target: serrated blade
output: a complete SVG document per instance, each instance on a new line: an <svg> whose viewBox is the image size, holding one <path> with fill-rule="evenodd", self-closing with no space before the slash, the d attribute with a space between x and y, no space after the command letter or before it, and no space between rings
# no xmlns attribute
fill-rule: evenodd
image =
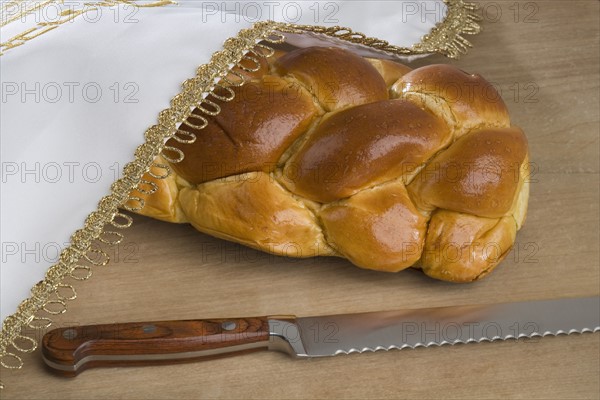
<svg viewBox="0 0 600 400"><path fill-rule="evenodd" d="M300 357L317 357L368 351L410 348L424 346L489 341L504 339L600 331L600 297L581 298L563 299L484 305L452 306L446 307L312 317L297 318L295 324L299 331L287 330L285 335L294 353Z"/></svg>
<svg viewBox="0 0 600 400"><path fill-rule="evenodd" d="M293 316L158 321L92 325L58 328L46 333L42 340L42 353L45 363L55 371L72 377L87 368L105 366L148 365L194 361L269 349L287 352L298 357L308 358L367 351L413 348L423 346L489 341L501 339L600 331L600 297L581 298L484 305L475 305L297 318Z"/></svg>

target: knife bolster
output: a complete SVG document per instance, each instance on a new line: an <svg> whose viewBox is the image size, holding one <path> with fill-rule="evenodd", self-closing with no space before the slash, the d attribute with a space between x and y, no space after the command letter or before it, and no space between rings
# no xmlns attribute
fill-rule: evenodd
<svg viewBox="0 0 600 400"><path fill-rule="evenodd" d="M268 316L269 335L270 337L268 349L286 353L294 357L307 357L306 350L303 343L300 328L294 316Z"/></svg>

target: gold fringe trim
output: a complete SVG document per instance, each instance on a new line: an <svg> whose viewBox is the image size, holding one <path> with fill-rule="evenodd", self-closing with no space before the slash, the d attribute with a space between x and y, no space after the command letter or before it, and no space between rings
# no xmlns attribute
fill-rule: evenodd
<svg viewBox="0 0 600 400"><path fill-rule="evenodd" d="M279 24L281 32L299 33L305 31L322 34L352 43L359 44L397 55L408 55L438 53L456 59L467 52L472 45L464 36L477 34L482 30L478 22L482 19L477 13L478 8L477 4L460 0L442 0L447 6L447 14L443 21L439 22L429 33L423 36L420 42L410 47L401 47L393 45L386 41L377 38L369 37L362 33L353 31L349 28L339 26L329 27L283 23Z"/></svg>
<svg viewBox="0 0 600 400"><path fill-rule="evenodd" d="M476 3L466 2L462 0L444 0L448 7L448 11L444 20L440 23L428 34L423 37L421 42L412 46L413 50L419 53L439 53L457 59L462 55L466 54L468 50L472 45L469 41L464 38L464 35L474 35L481 32L481 27L478 23L483 19L477 12L479 8Z"/></svg>
<svg viewBox="0 0 600 400"><path fill-rule="evenodd" d="M167 165L153 163L159 153L170 162L180 162L183 158L183 153L179 152L179 157L170 157L164 152L172 152L173 148L165 145L166 140L170 138L187 143L193 142L196 137L177 128L182 123L190 124L190 120L199 120L197 127L203 128L208 122L205 117L191 113L194 108L208 115L218 113L203 106L212 104L208 96L230 101L234 97L215 93L217 87L222 94L224 85L215 84L215 80L223 80L229 84L240 86L247 82L241 74L229 71L232 64L247 71L256 71L260 66L255 57L270 57L274 52L273 48L257 42L278 43L284 42L284 36L276 31L276 24L271 22L256 23L251 29L241 30L236 37L226 40L222 50L213 54L209 63L198 68L195 77L182 82L182 92L171 99L170 107L159 113L158 124L151 127L145 132L145 142L136 148L133 161L124 166L122 177L111 184L111 193L100 200L97 210L88 215L83 228L71 235L69 246L62 251L58 262L49 268L44 279L32 288L31 295L18 306L16 313L7 317L3 322L0 343L0 366L9 369L20 369L24 364L17 352L32 353L37 347L37 342L23 333L24 329L48 329L52 323L51 316L64 313L67 308L67 302L75 299L77 294L72 284L66 283L67 279L84 280L91 278L92 267L108 265L110 259L107 253L100 248L102 244L116 245L125 238L121 233L110 228L124 229L132 225L134 219L118 211L120 207L133 211L140 211L144 206L144 199L130 194L135 191L145 194L153 194L157 189L156 185L141 178L146 172L158 179L166 178L171 172ZM244 59L257 62L256 69L241 64ZM231 80L224 75L235 76L240 79Z"/></svg>
<svg viewBox="0 0 600 400"><path fill-rule="evenodd" d="M135 191L144 194L153 194L158 186L141 178L146 172L158 179L166 178L171 173L168 165L153 163L159 154L169 162L176 163L184 159L184 154L178 149L164 144L171 137L181 143L194 143L196 135L177 129L181 123L202 130L208 123L206 116L217 115L220 110L210 97L225 101L233 100L234 92L226 86L242 86L246 80L242 74L230 70L230 65L235 65L242 70L253 72L260 67L257 57L270 57L274 51L271 47L257 42L281 43L286 39L280 32L299 32L306 31L323 34L353 43L357 43L390 53L401 55L419 54L436 52L455 58L464 53L471 44L461 36L465 34L474 34L480 31L475 5L461 0L443 0L448 6L448 13L445 19L423 38L422 42L410 48L397 47L379 39L371 38L343 27L323 27L294 25L269 21L256 23L252 28L239 31L237 36L226 40L222 50L213 54L209 63L198 67L196 76L182 83L182 92L171 99L170 107L159 113L158 124L151 127L145 132L145 142L136 148L133 161L124 166L122 177L111 184L111 193L100 200L97 210L88 215L82 229L76 231L70 238L70 245L62 251L58 262L49 268L44 279L32 288L31 295L19 305L16 312L4 320L0 340L0 366L9 369L19 369L24 364L17 352L28 353L37 349L37 342L23 332L27 328L36 330L47 329L53 324L50 316L65 313L68 302L78 297L75 288L68 280L78 281L89 279L92 275L92 267L105 266L110 260L108 254L101 249L102 244L115 245L121 242L125 236L112 228L120 230L130 227L134 221L131 217L120 212L119 207L138 212L144 207L143 197L131 195ZM132 4L134 0L106 0L96 5ZM168 4L172 0L160 0L144 6ZM249 68L241 61L254 61L256 68ZM226 85L214 82L222 79ZM22 0L15 0L7 4L18 3ZM201 112L192 114L193 108Z"/></svg>

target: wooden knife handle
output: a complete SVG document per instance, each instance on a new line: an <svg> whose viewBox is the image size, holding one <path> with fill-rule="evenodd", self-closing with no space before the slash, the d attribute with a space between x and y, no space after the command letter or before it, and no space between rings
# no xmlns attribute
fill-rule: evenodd
<svg viewBox="0 0 600 400"><path fill-rule="evenodd" d="M42 340L42 352L44 360L51 369L64 375L73 376L87 368L104 366L151 365L177 363L239 354L261 350L267 350L269 342L269 325L267 316L266 317L244 318L150 322L92 325L55 329L45 334Z"/></svg>

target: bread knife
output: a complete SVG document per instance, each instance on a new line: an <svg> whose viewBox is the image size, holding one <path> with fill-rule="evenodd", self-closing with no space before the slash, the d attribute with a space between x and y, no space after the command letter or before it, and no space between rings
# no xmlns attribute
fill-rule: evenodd
<svg viewBox="0 0 600 400"><path fill-rule="evenodd" d="M273 350L285 352L297 358L309 358L370 351L411 348L450 344L525 338L540 336L600 331L600 296L497 304L456 306L309 317L282 316L124 323L67 327L53 330L45 334L42 340L42 352L44 361L52 370L68 376L74 376L88 368L105 366L152 365L194 361L263 350Z"/></svg>

